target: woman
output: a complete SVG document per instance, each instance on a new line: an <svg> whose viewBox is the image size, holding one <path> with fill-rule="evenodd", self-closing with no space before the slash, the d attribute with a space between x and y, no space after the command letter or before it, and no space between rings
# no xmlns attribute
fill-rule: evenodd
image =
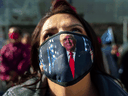
<svg viewBox="0 0 128 96"><path fill-rule="evenodd" d="M34 31L33 36L31 52L31 62L32 66L34 69L34 73L39 76L41 75L41 79L37 77L31 79L27 81L21 85L16 86L8 90L4 95L4 96L13 95L24 96L22 95L31 96L113 96L119 96L124 95L122 96L127 96L127 94L119 85L114 82L113 78L112 78L105 73L103 65L102 60L101 52L98 43L97 38L93 30L87 22L77 14L73 7L68 4L65 0L56 0L56 1L52 3L51 11L49 12L42 18L37 26ZM75 37L77 44L76 43L75 53L76 51L75 56L71 57L76 59L74 60L75 64L70 67L68 65L71 59L67 60L68 57L66 53L66 49L65 48L61 46L59 38L61 34L71 34ZM73 67L75 70L75 74L72 69ZM69 48L72 44L68 44ZM84 59L80 59L84 57L82 56L86 57ZM61 55L63 55L63 59L62 57L60 58ZM39 72L41 73L43 74L39 74ZM80 53L80 55L77 54Z"/></svg>

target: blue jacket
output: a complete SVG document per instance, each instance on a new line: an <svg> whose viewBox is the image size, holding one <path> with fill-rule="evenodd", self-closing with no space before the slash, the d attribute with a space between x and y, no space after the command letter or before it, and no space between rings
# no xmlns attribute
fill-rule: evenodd
<svg viewBox="0 0 128 96"><path fill-rule="evenodd" d="M100 94L100 96L128 96L128 93L121 88L111 77L104 75L99 72L97 72L94 78L95 79L94 83L96 84L96 88L97 87ZM20 86L22 85L18 85L16 86L15 86L6 91L4 95L2 96L49 96L48 91L44 89L31 89ZM44 75L42 80L42 81L39 82L35 85L29 87L31 88L39 88L41 86L47 86L47 84L46 83L42 83L42 82L46 82L46 79L44 77L45 77ZM38 78L33 78L29 80L24 83L23 85L26 84L27 84L27 85L32 83L36 81L37 79Z"/></svg>

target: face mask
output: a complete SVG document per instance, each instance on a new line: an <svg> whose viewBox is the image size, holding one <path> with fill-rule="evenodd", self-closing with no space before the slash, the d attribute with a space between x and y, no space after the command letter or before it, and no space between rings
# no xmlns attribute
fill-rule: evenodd
<svg viewBox="0 0 128 96"><path fill-rule="evenodd" d="M18 39L19 38L19 34L17 33L12 32L14 33L9 33L9 38L12 39Z"/></svg>
<svg viewBox="0 0 128 96"><path fill-rule="evenodd" d="M52 81L62 86L69 86L77 83L89 73L92 67L93 63L93 52L91 42L87 36L73 32L63 31L65 32L61 32L52 36L44 42L42 44L39 49L39 58L40 64L38 65L42 66L43 65L44 74L45 74L47 78L48 78Z"/></svg>

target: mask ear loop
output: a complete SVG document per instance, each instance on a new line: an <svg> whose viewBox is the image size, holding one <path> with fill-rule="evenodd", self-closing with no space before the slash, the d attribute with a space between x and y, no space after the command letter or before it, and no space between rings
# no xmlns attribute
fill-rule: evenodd
<svg viewBox="0 0 128 96"><path fill-rule="evenodd" d="M39 66L42 74L43 71L44 73L43 65L41 61L40 60Z"/></svg>
<svg viewBox="0 0 128 96"><path fill-rule="evenodd" d="M90 49L91 58L92 64L93 62L93 50Z"/></svg>

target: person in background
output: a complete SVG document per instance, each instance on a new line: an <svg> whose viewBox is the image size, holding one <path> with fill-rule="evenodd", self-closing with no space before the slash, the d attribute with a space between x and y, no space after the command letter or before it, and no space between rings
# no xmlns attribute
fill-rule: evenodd
<svg viewBox="0 0 128 96"><path fill-rule="evenodd" d="M22 33L20 28L16 27L12 27L10 28L9 29L8 35L9 37L10 43L6 45L4 45L2 49L0 51L0 78L1 82L5 82L6 86L7 86L6 90L10 87L14 85L17 81L18 83L18 77L22 76L27 70L28 72L28 69L30 65L30 52L29 48L28 48L21 43L21 35Z"/></svg>
<svg viewBox="0 0 128 96"><path fill-rule="evenodd" d="M118 78L119 78L118 69L119 69L117 64L117 60L116 62L115 60L112 54L111 55L111 50L107 50L107 48L110 48L109 44L108 47L107 45L105 49L105 47L101 49L103 50L102 51L105 55L106 56L109 67L110 73L113 77Z"/></svg>
<svg viewBox="0 0 128 96"><path fill-rule="evenodd" d="M106 56L104 52L102 52L103 62L106 73L110 74L110 71L108 61ZM102 42L100 37L99 36L97 37L99 44L99 45L102 51Z"/></svg>
<svg viewBox="0 0 128 96"><path fill-rule="evenodd" d="M51 9L40 21L36 27L33 33L32 37L31 58L31 63L34 69L35 74L32 75L36 75L30 79L30 78L25 82L19 85L15 86L11 88L7 91L5 93L3 96L8 96L12 95L19 96L73 96L128 96L128 93L125 92L121 87L121 86L116 83L117 80L111 76L105 73L105 70L103 66L103 63L101 50L98 44L97 36L91 27L83 18L79 16L72 6L65 0L55 0L53 5L52 3L52 5ZM80 62L75 65L77 65L76 69L78 73L75 73L76 77L77 78L71 78L69 74L70 70L68 62L65 62L66 55L66 52L61 45L59 37L62 33L66 34L66 33L74 35L75 38L78 43L77 44L83 45L81 46L77 46L76 44L76 48L81 51L81 53L85 52L90 53L83 57L78 55L79 61ZM64 58L60 58L63 60L60 62L56 63L57 64L59 64L55 66L55 60L62 54L65 54ZM80 58L83 58L88 61L83 63ZM43 67L41 66L40 68L40 62L42 63ZM93 60L91 60L91 57L93 57ZM53 70L55 71L50 71ZM32 76L31 74L30 77Z"/></svg>
<svg viewBox="0 0 128 96"><path fill-rule="evenodd" d="M116 63L118 62L118 58L120 55L120 53L118 51L118 46L119 45L115 44L113 45L112 46L111 53Z"/></svg>
<svg viewBox="0 0 128 96"><path fill-rule="evenodd" d="M24 33L22 38L21 41L21 42L29 47L30 47L31 43L31 38L29 33Z"/></svg>
<svg viewBox="0 0 128 96"><path fill-rule="evenodd" d="M22 44L26 45L25 46L31 50L30 47L31 49L31 38L30 34L26 32L27 33L24 33L22 38L21 39ZM30 66L28 73L33 73L32 67Z"/></svg>
<svg viewBox="0 0 128 96"><path fill-rule="evenodd" d="M112 33L112 29L110 26L106 32L105 30L105 33L101 36L102 48L101 49L105 56L106 56L109 68L110 72L111 75L116 78L120 78L119 77L118 69L119 70L117 63L113 57L112 53L111 55L112 45L111 47L114 38L113 37Z"/></svg>
<svg viewBox="0 0 128 96"><path fill-rule="evenodd" d="M128 56L128 51L127 44L122 46L121 46L119 51L120 55L118 59L119 71L119 77L121 81L124 85L124 86L128 92L128 75L127 77L128 71L128 62L127 64Z"/></svg>

